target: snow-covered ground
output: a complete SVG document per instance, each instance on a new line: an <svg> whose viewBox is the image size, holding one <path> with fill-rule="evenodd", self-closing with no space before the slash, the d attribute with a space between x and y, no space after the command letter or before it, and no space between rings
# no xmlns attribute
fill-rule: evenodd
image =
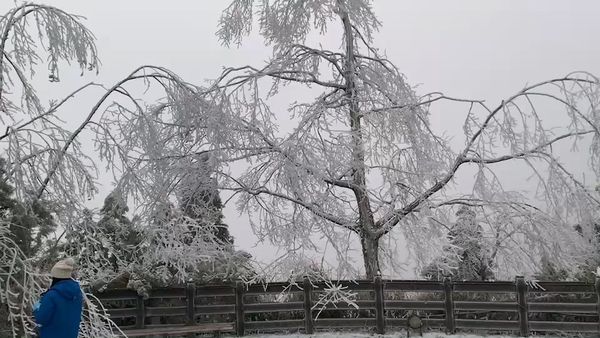
<svg viewBox="0 0 600 338"><path fill-rule="evenodd" d="M362 333L322 333L311 335L296 334L284 335L279 334L259 335L253 335L248 337L255 338L372 338L376 337L387 338L402 338L406 337L406 331L391 334L381 335L373 335ZM428 332L423 334L423 338L515 338L515 336L509 336L505 335L501 336L495 335L488 335L486 336L470 334L463 334L447 335L443 333ZM411 333L411 337L420 337L418 333ZM553 338L550 336L539 336L546 338Z"/></svg>

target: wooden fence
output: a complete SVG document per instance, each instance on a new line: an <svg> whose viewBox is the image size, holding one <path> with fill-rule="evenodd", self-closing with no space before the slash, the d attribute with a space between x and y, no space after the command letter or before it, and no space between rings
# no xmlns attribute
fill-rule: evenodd
<svg viewBox="0 0 600 338"><path fill-rule="evenodd" d="M526 337L531 333L572 332L600 333L600 279L595 285L575 282L540 282L535 285L528 284L519 276L515 281L469 282L406 280L384 280L377 278L373 281L337 281L332 284L355 293L357 299L349 303L331 303L319 301L331 288L331 284L321 283L312 284L308 279L293 286L286 283L273 283L266 285L223 285L189 286L185 288L154 289L148 299L144 299L131 290L110 290L96 295L106 308L111 317L122 329L161 326L190 325L209 322L233 323L237 334L241 337L249 332L263 331L298 331L308 333L323 330L373 330L378 333L406 328L409 315L418 315L426 329L450 332L461 331L510 332ZM359 306L358 311L352 303Z"/></svg>

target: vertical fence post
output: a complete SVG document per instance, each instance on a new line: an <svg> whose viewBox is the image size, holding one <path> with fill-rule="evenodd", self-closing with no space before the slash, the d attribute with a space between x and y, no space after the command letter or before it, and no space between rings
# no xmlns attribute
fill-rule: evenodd
<svg viewBox="0 0 600 338"><path fill-rule="evenodd" d="M445 302L444 304L445 308L445 324L447 333L452 334L456 331L455 323L453 295L453 285L451 280L449 277L445 277L443 281L444 292Z"/></svg>
<svg viewBox="0 0 600 338"><path fill-rule="evenodd" d="M244 321L245 323L244 304L244 284L238 281L236 284L236 330L237 336L244 336L245 334Z"/></svg>
<svg viewBox="0 0 600 338"><path fill-rule="evenodd" d="M376 324L376 330L377 334L385 334L385 320L384 297L384 293L382 279L380 275L377 275L374 280L375 302Z"/></svg>
<svg viewBox="0 0 600 338"><path fill-rule="evenodd" d="M528 337L530 333L529 330L528 315L527 292L527 285L523 276L516 276L516 286L518 306L519 318L520 336L524 337Z"/></svg>
<svg viewBox="0 0 600 338"><path fill-rule="evenodd" d="M139 329L141 329L145 327L145 307L144 300L143 296L142 296L138 294L136 300L136 323L135 327Z"/></svg>
<svg viewBox="0 0 600 338"><path fill-rule="evenodd" d="M192 283L188 283L186 289L187 311L187 324L190 325L194 325L196 321L195 320L195 285Z"/></svg>
<svg viewBox="0 0 600 338"><path fill-rule="evenodd" d="M600 335L600 276L597 276L595 280L595 289L597 297L597 312L599 317L598 326L598 332Z"/></svg>
<svg viewBox="0 0 600 338"><path fill-rule="evenodd" d="M312 314L312 285L308 277L304 277L303 281L304 303L305 330L305 334L314 334L314 326Z"/></svg>

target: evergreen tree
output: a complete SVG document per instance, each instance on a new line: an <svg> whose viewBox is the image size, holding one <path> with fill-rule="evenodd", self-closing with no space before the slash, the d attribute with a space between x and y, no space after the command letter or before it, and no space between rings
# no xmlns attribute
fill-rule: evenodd
<svg viewBox="0 0 600 338"><path fill-rule="evenodd" d="M492 270L493 262L487 250L483 247L484 243L481 226L477 222L475 212L466 206L462 206L456 214L457 220L455 224L448 233L450 245L444 247L442 256L437 258L420 273L424 278L436 280L440 280L446 277L451 277L456 280L487 280L495 278Z"/></svg>
<svg viewBox="0 0 600 338"><path fill-rule="evenodd" d="M190 169L182 178L179 185L178 196L181 209L184 215L193 219L211 224L214 224L214 235L224 244L233 244L234 239L229 232L228 225L224 223L222 211L223 207L217 187L216 180L210 175L209 156L203 156L189 161L189 167Z"/></svg>
<svg viewBox="0 0 600 338"><path fill-rule="evenodd" d="M9 182L9 177L6 171L6 164L4 159L0 159L0 216L3 221L8 223L8 228L13 240L27 257L34 257L46 243L47 238L56 228L55 222L47 203L43 200L39 199L32 199L32 201L18 201L13 196L14 189Z"/></svg>
<svg viewBox="0 0 600 338"><path fill-rule="evenodd" d="M565 270L558 267L551 260L547 255L543 255L541 261L541 270L535 274L535 279L542 281L566 281L569 276L568 271Z"/></svg>
<svg viewBox="0 0 600 338"><path fill-rule="evenodd" d="M583 282L594 283L597 276L596 272L600 264L600 222L591 222L586 225L579 224L574 227L578 234L588 241L592 250L586 258L584 262L578 267L578 270L574 277L578 280Z"/></svg>
<svg viewBox="0 0 600 338"><path fill-rule="evenodd" d="M114 272L119 272L123 267L132 263L135 258L136 247L142 242L141 234L136 230L133 222L127 218L126 214L129 210L125 200L117 189L108 195L105 199L103 207L100 211L102 218L98 221L97 228L102 231L103 237L108 243L105 248L105 256L109 261Z"/></svg>
<svg viewBox="0 0 600 338"><path fill-rule="evenodd" d="M143 240L141 233L137 230L134 224L126 215L129 209L125 201L118 191L113 191L105 199L104 204L100 211L100 220L96 221L93 210L86 210L82 213L80 222L74 224L67 235L63 248L67 255L76 257L82 267L81 273L88 279L101 284L108 282L120 274L127 273L129 268L138 258L138 248ZM86 267L94 267L92 270Z"/></svg>

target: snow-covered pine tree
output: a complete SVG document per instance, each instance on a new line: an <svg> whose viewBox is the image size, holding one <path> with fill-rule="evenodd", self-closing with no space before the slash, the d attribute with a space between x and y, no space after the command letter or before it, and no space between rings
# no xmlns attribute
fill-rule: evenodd
<svg viewBox="0 0 600 338"><path fill-rule="evenodd" d="M40 260L39 253L43 250L47 249L48 236L56 229L56 224L49 207L46 201L29 196L29 200L21 201L15 199L13 194L14 189L10 184L10 179L6 170L6 161L0 158L0 212L1 222L7 225L12 239L26 256L36 260ZM44 257L44 262L53 257Z"/></svg>
<svg viewBox="0 0 600 338"><path fill-rule="evenodd" d="M455 223L449 230L448 235L449 243L442 249L442 255L438 257L421 272L421 275L427 279L438 280L442 280L446 277L461 281L482 281L494 279L493 269L494 265L489 248L490 247L482 235L483 229L477 220L475 211L467 206L461 206L456 213L457 219Z"/></svg>
<svg viewBox="0 0 600 338"><path fill-rule="evenodd" d="M187 171L181 178L178 188L178 203L184 214L193 219L205 219L215 224L215 237L224 244L233 244L234 239L229 232L228 225L224 223L223 208L222 202L220 197L216 180L212 176L208 163L209 159L209 155L205 155L194 158L189 158L190 163L187 166Z"/></svg>
<svg viewBox="0 0 600 338"><path fill-rule="evenodd" d="M596 278L600 276L597 272L600 267L600 222L596 219L592 219L585 223L579 224L575 226L575 230L585 243L589 245L587 253L574 274L574 278L578 280L590 283L595 283Z"/></svg>
<svg viewBox="0 0 600 338"><path fill-rule="evenodd" d="M95 228L101 231L105 240L104 244L104 253L114 272L118 273L125 269L136 261L137 252L143 240L143 234L137 229L135 225L125 214L130 210L125 200L119 190L114 190L105 198L103 206L100 211L101 218L98 222Z"/></svg>

